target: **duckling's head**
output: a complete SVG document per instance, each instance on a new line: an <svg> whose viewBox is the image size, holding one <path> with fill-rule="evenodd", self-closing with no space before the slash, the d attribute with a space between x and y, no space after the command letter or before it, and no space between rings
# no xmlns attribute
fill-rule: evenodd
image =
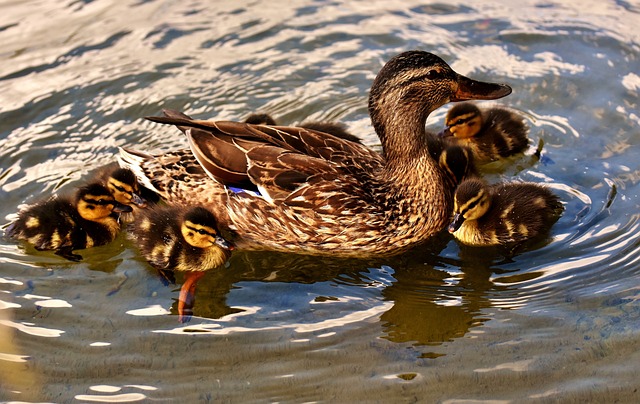
<svg viewBox="0 0 640 404"><path fill-rule="evenodd" d="M250 115L245 119L245 123L260 125L275 125L277 124L275 120L268 114L264 113L254 113Z"/></svg>
<svg viewBox="0 0 640 404"><path fill-rule="evenodd" d="M81 217L86 220L98 222L108 218L112 213L127 212L131 212L132 208L130 206L117 202L108 188L98 183L94 183L83 187L78 190L76 194L76 198L77 210Z"/></svg>
<svg viewBox="0 0 640 404"><path fill-rule="evenodd" d="M388 158L410 154L412 145L417 143L422 150L425 136L425 123L428 116L432 111L449 102L476 99L495 99L503 97L511 93L511 88L506 85L476 81L460 75L451 69L447 63L436 55L422 51L408 51L395 56L382 68L373 83L369 99L369 110L372 122Z"/></svg>
<svg viewBox="0 0 640 404"><path fill-rule="evenodd" d="M458 230L465 220L476 220L484 215L489 209L491 202L491 196L485 183L479 179L467 179L460 184L456 190L454 197L454 217L448 228L448 232L452 233Z"/></svg>
<svg viewBox="0 0 640 404"><path fill-rule="evenodd" d="M228 250L234 249L232 245L218 234L217 223L212 213L207 209L200 207L195 207L188 210L182 221L181 230L182 236L188 244L196 248L209 248L215 246Z"/></svg>
<svg viewBox="0 0 640 404"><path fill-rule="evenodd" d="M474 136L481 130L483 123L483 117L479 108L472 103L461 103L452 107L448 112L445 119L445 124L447 127L444 132L445 136L451 135L457 138L469 138Z"/></svg>
<svg viewBox="0 0 640 404"><path fill-rule="evenodd" d="M139 189L138 182L134 174L131 170L124 168L118 168L110 174L107 180L107 186L117 202L127 205L134 204L139 207L146 207L147 203L139 194Z"/></svg>
<svg viewBox="0 0 640 404"><path fill-rule="evenodd" d="M445 148L440 155L439 160L439 164L446 174L454 186L455 185L460 184L464 179L477 174L474 163L472 153L467 147L456 145L452 145Z"/></svg>

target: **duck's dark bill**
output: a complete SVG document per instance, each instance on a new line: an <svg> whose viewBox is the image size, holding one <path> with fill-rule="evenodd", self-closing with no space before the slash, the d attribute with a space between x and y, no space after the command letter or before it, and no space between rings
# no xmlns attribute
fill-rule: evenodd
<svg viewBox="0 0 640 404"><path fill-rule="evenodd" d="M480 100L489 100L501 98L511 94L512 90L510 86L502 84L483 82L470 79L464 76L458 75L458 89L451 99L453 102L458 101L471 100L475 99Z"/></svg>

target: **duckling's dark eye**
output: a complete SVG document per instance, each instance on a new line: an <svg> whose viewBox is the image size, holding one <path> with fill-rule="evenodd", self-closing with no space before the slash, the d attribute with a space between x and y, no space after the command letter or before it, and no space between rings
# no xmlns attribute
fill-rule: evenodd
<svg viewBox="0 0 640 404"><path fill-rule="evenodd" d="M199 234L204 235L208 234L207 233L205 230L201 229L197 230Z"/></svg>

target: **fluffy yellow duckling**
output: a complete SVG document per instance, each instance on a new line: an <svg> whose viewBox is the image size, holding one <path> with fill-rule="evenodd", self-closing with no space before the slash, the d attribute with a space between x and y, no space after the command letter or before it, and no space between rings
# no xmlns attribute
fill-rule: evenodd
<svg viewBox="0 0 640 404"><path fill-rule="evenodd" d="M118 218L118 212L131 212L131 207L117 202L109 190L104 185L93 183L79 188L74 198L68 198L55 196L45 201L30 205L19 213L18 219L7 228L7 235L31 243L38 250L54 250L56 254L73 261L81 260L82 256L72 253L73 250L82 249L106 244L114 240L120 229Z"/></svg>
<svg viewBox="0 0 640 404"><path fill-rule="evenodd" d="M181 288L178 310L182 321L187 319L186 310L192 307L192 302L198 280L209 270L219 267L225 263L229 257L233 246L219 235L215 218L207 209L200 207L185 208L156 206L142 212L131 225L131 237L138 246L143 257L167 279L174 282L172 271L179 271L184 272L185 280Z"/></svg>
<svg viewBox="0 0 640 404"><path fill-rule="evenodd" d="M446 128L441 134L447 143L465 146L471 150L477 164L483 164L513 155L524 151L528 145L528 128L522 117L515 112L507 109L496 107L481 110L473 103L466 102L454 105L448 112L445 119Z"/></svg>
<svg viewBox="0 0 640 404"><path fill-rule="evenodd" d="M515 245L547 234L553 224L559 217L562 211L562 206L559 198L546 187L532 183L501 183L493 185L489 185L477 178L464 180L457 188L454 198L454 217L448 228L449 232L462 243L473 246L502 246Z"/></svg>

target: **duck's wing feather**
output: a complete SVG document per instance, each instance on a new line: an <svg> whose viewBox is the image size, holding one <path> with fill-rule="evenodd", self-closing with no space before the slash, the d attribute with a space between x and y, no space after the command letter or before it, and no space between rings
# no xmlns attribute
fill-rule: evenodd
<svg viewBox="0 0 640 404"><path fill-rule="evenodd" d="M338 173L352 177L369 177L372 173L383 165L383 158L376 152L362 145L324 133L303 128L257 125L243 123L222 121L206 121L189 119L183 114L173 111L165 111L165 117L148 117L151 121L176 125L186 133L193 154L205 171L215 180L226 185L249 189L258 188L267 198L276 199L287 198L290 194L306 184L312 183L327 175L335 177Z"/></svg>

